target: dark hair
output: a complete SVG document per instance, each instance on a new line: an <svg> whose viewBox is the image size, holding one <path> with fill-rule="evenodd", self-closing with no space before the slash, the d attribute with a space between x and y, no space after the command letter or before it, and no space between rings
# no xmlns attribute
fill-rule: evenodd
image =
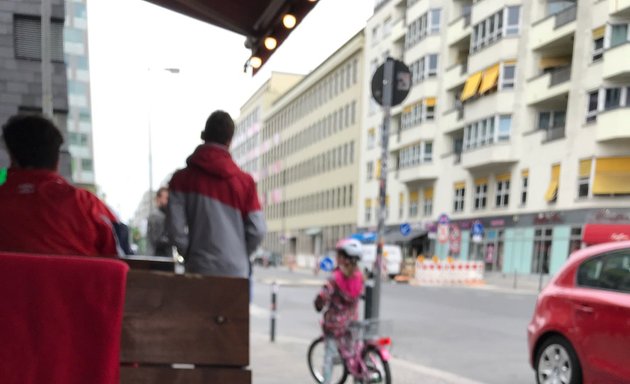
<svg viewBox="0 0 630 384"><path fill-rule="evenodd" d="M60 131L49 119L39 115L15 115L8 120L6 124L2 127L3 137L9 152L17 166L24 168L30 168L56 170L58 164L60 148L64 140Z"/></svg>
<svg viewBox="0 0 630 384"><path fill-rule="evenodd" d="M167 192L168 192L168 188L166 187L161 187L157 190L156 194L156 198L158 198L160 197L162 193Z"/></svg>
<svg viewBox="0 0 630 384"><path fill-rule="evenodd" d="M206 122L205 128L202 134L202 138L205 142L226 145L231 141L234 134L235 128L234 122L228 113L220 110L217 110L209 116Z"/></svg>

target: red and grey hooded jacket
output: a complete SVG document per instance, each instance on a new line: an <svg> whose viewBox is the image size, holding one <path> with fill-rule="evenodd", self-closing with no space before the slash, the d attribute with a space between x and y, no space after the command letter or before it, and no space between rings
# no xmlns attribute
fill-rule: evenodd
<svg viewBox="0 0 630 384"><path fill-rule="evenodd" d="M97 256L110 256L115 257L122 254L115 233L114 225L118 220L105 205L91 193L68 184L57 172L47 170L17 169L9 169L6 183L0 186L0 251L43 254Z"/></svg>
<svg viewBox="0 0 630 384"><path fill-rule="evenodd" d="M252 177L241 170L233 161L226 147L213 144L205 144L199 146L187 160L187 167L176 172L169 183L169 199L167 221L169 236L181 255L185 257L186 269L190 272L218 276L248 277L250 270L249 257L261 243L266 231L265 221L259 202L255 183Z"/></svg>

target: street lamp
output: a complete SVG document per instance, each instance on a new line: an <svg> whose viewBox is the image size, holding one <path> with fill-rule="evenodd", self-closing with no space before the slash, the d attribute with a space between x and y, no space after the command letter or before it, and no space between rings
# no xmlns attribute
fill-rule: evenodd
<svg viewBox="0 0 630 384"><path fill-rule="evenodd" d="M150 91L148 99L148 152L149 174L149 187L148 206L149 208L148 213L149 216L153 208L153 177L152 144L152 136L151 115L152 105L151 100L152 94ZM180 70L179 68L171 67L167 67L165 68L160 68L159 70L168 72L172 74L179 74ZM149 79L150 81L150 74L153 70L150 66L147 69Z"/></svg>

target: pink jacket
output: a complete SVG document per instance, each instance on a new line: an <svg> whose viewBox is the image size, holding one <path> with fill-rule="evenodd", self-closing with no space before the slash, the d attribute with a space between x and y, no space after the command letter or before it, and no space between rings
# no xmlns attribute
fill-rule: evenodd
<svg viewBox="0 0 630 384"><path fill-rule="evenodd" d="M323 330L325 334L337 337L342 336L347 327L349 322L353 321L358 319L358 304L363 288L363 277L360 271L357 270L352 276L346 277L341 270L337 269L332 273L331 277L322 288L318 296L326 308L324 315Z"/></svg>

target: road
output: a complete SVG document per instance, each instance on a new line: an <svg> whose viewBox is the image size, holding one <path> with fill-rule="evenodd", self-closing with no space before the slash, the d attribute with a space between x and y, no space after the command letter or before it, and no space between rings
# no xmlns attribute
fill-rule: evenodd
<svg viewBox="0 0 630 384"><path fill-rule="evenodd" d="M392 352L397 361L392 365L396 383L418 383L411 374L403 381L404 374L396 376L396 369L419 372L426 370L444 376L445 382L454 383L466 381L491 384L525 384L534 382L534 375L528 363L526 339L526 326L531 317L536 298L534 294L490 290L478 288L444 287L420 287L389 283L383 285L381 304L381 318L391 320L393 344ZM302 355L295 359L303 365L307 342L317 336L319 315L313 310L313 299L321 284L321 278L307 273L290 273L283 269L256 269L251 322L252 336L259 342L269 334L270 282L274 280L281 282L278 300L278 311L277 334L280 339L293 341L294 354ZM307 376L297 382L310 382Z"/></svg>

